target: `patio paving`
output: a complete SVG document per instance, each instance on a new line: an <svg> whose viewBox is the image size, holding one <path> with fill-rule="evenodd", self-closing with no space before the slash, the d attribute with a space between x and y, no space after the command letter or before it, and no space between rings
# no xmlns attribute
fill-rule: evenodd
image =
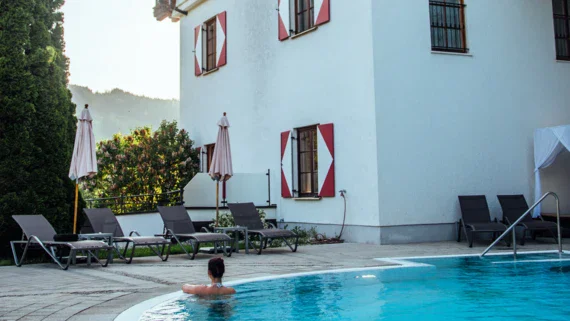
<svg viewBox="0 0 570 321"><path fill-rule="evenodd" d="M123 311L140 302L167 293L178 291L183 283L196 283L203 284L208 282L206 271L208 261L213 255L201 254L192 262L182 255L171 256L167 262L162 262L156 257L136 258L130 266L118 261L104 269L96 265L89 267L83 265L73 266L67 271L61 271L53 264L34 264L21 267L0 267L0 287L4 290L0 294L0 320L68 320L83 321L87 320L110 321ZM468 248L465 242L442 242L400 245L378 245L347 243L343 244L300 246L298 252L292 254L287 248L269 249L261 255L239 253L225 259L226 265L225 281L310 271L362 267L372 267L391 264L373 259L374 258L467 254L480 254L484 249L486 244L475 244L473 249ZM534 242L529 240L524 247L518 247L519 251L554 250L558 248L550 238ZM502 252L513 251L501 242L493 252ZM570 240L565 239L563 249L570 250Z"/></svg>

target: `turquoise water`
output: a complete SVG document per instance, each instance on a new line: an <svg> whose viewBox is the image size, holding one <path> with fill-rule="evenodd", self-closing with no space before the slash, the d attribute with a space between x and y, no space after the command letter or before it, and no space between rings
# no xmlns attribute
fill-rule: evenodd
<svg viewBox="0 0 570 321"><path fill-rule="evenodd" d="M440 320L549 320L553 321L570 320L570 255L541 254L537 255L519 255L515 264L512 256L467 257L412 260L418 263L425 263L429 266L341 273L330 273L249 283L236 286L237 293L234 297L204 299L191 296L185 296L158 306L144 314L141 320L349 320L423 321ZM533 260L557 259L549 262L537 262Z"/></svg>

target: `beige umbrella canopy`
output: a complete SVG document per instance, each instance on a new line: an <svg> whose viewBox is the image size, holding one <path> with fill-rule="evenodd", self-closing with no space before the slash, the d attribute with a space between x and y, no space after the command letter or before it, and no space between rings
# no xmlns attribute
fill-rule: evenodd
<svg viewBox="0 0 570 321"><path fill-rule="evenodd" d="M72 159L70 167L69 176L71 179L76 181L74 218L73 229L73 233L76 234L78 198L78 179L85 176L94 176L97 172L97 164L95 144L95 140L92 128L92 118L88 109L88 105L86 104L78 120L77 130L76 134Z"/></svg>
<svg viewBox="0 0 570 321"><path fill-rule="evenodd" d="M229 180L233 175L231 151L228 129L230 125L225 112L222 117L218 122L219 129L218 134L210 167L209 175L216 181L216 219L215 226L218 227L219 211L218 203L219 201L219 181L223 182Z"/></svg>

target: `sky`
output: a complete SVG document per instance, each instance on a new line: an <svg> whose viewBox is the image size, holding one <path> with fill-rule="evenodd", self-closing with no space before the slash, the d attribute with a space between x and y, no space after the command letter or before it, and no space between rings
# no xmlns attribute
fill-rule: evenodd
<svg viewBox="0 0 570 321"><path fill-rule="evenodd" d="M153 16L154 0L67 0L61 10L64 14L64 35L66 43L66 54L70 59L70 84L86 86L95 91L102 92L117 88L140 95L156 98L179 99L179 23L174 23L168 18L159 23Z"/></svg>

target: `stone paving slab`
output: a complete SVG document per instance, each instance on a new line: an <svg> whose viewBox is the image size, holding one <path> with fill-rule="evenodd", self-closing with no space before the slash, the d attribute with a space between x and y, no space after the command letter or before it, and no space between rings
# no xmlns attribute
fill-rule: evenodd
<svg viewBox="0 0 570 321"><path fill-rule="evenodd" d="M36 320L111 321L119 314L134 305L157 296L179 290L182 283L207 283L207 262L214 255L200 254L193 262L184 255L171 256L167 262L161 262L157 257L136 258L130 266L118 261L105 268L95 265L88 267L84 265L73 266L67 271L61 271L53 264L36 264L19 267L0 267L0 321L13 321ZM226 263L226 272L224 280L229 281L258 277L302 272L378 266L394 264L388 262L378 261L373 258L471 254L481 254L487 243L474 244L474 248L468 248L465 242L442 242L399 245L378 245L347 243L341 244L301 246L296 253L291 253L287 248L269 249L261 255L240 253L224 259ZM519 247L519 251L554 250L558 247L549 239L528 242L524 247ZM510 252L513 250L500 243L493 252ZM565 248L570 249L569 242L565 240Z"/></svg>

